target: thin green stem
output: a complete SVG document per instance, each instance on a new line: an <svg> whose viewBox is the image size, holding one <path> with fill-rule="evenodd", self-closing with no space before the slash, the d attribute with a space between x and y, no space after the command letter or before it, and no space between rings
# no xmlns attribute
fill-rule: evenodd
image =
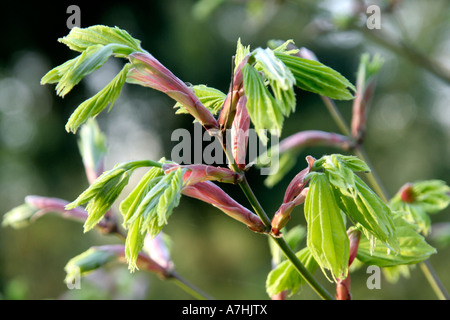
<svg viewBox="0 0 450 320"><path fill-rule="evenodd" d="M242 181L239 185L248 200L255 211L255 212L259 217L265 225L268 232L271 230L271 221L267 215L259 202L253 192L245 176L244 177Z"/></svg>
<svg viewBox="0 0 450 320"><path fill-rule="evenodd" d="M282 237L279 238L271 236L283 252L288 260L290 261L298 272L303 278L318 295L324 300L334 300L334 297L319 283L317 281L301 262L286 242Z"/></svg>
<svg viewBox="0 0 450 320"><path fill-rule="evenodd" d="M173 271L169 276L168 279L172 280L174 283L187 293L199 300L215 300L214 298L209 295L205 293L199 289L182 277Z"/></svg>
<svg viewBox="0 0 450 320"><path fill-rule="evenodd" d="M434 270L431 264L428 260L425 261L420 263L419 265L422 271L436 294L440 300L450 300L450 297L446 290L435 271Z"/></svg>

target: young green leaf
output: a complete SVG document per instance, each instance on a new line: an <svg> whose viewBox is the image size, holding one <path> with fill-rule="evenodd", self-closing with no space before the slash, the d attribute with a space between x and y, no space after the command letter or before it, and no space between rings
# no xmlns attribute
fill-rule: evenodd
<svg viewBox="0 0 450 320"><path fill-rule="evenodd" d="M397 202L397 203L391 204L391 209L404 213L403 218L407 221L415 225L416 226L416 230L424 235L428 235L431 231L431 219L429 215L420 204L414 203Z"/></svg>
<svg viewBox="0 0 450 320"><path fill-rule="evenodd" d="M102 25L96 25L86 28L80 28L76 27L72 28L69 34L65 37L58 39L58 41L67 45L71 50L82 52L91 47L99 44L102 45L114 44L118 46L115 51L115 55L121 57L126 57L133 52L142 51L140 45L140 41L132 37L128 32L117 27L112 28Z"/></svg>
<svg viewBox="0 0 450 320"><path fill-rule="evenodd" d="M250 46L243 46L241 42L241 40L239 37L237 44L236 52L235 57L234 64L235 66L234 71L235 73L237 69L246 56L250 53Z"/></svg>
<svg viewBox="0 0 450 320"><path fill-rule="evenodd" d="M334 187L334 192L340 208L354 221L362 225L364 229L363 230L367 237L374 237L382 242L395 252L398 250L398 243L395 226L393 220L393 213L389 207L355 174L354 178L356 190L356 197L350 196L342 192L342 189Z"/></svg>
<svg viewBox="0 0 450 320"><path fill-rule="evenodd" d="M352 100L354 97L348 89L355 91L355 86L339 73L331 68L317 61L305 59L287 54L279 51L275 51L275 56L283 62L291 71L296 81L296 86L304 90L309 91L338 100Z"/></svg>
<svg viewBox="0 0 450 320"><path fill-rule="evenodd" d="M427 212L432 213L436 213L446 208L450 203L450 187L444 181L440 180L429 180L425 181L417 182L413 185L413 190L416 195L416 200Z"/></svg>
<svg viewBox="0 0 450 320"><path fill-rule="evenodd" d="M247 109L251 120L254 125L257 132L262 141L266 144L267 138L264 133L264 130L276 130L280 135L283 123L283 113L278 103L268 90L264 83L263 79L257 70L247 63L242 69L243 77L243 84L246 96L247 96Z"/></svg>
<svg viewBox="0 0 450 320"><path fill-rule="evenodd" d="M339 189L341 192L347 196L356 197L357 195L357 191L355 183L355 176L352 170L347 166L335 155L322 157L326 160L320 165L324 170L325 174L327 175L328 179L332 185Z"/></svg>
<svg viewBox="0 0 450 320"><path fill-rule="evenodd" d="M107 150L106 141L106 137L101 131L96 120L91 117L82 128L80 132L80 137L78 141L78 146L89 182L91 183L103 172L104 160Z"/></svg>
<svg viewBox="0 0 450 320"><path fill-rule="evenodd" d="M274 269L270 271L266 280L266 290L270 297L271 296L278 294L284 291L290 291L290 295L295 294L305 282L301 276L289 260L286 260L277 265ZM318 265L308 247L306 247L295 254L309 272L314 273L317 269Z"/></svg>
<svg viewBox="0 0 450 320"><path fill-rule="evenodd" d="M348 196L356 197L357 193L357 189L355 183L355 176L354 172L358 172L362 171L366 172L370 172L370 168L361 160L354 156L346 156L338 154L331 154L323 157L315 162L314 167L317 169L323 169L327 175L330 182L336 187L340 189L340 192Z"/></svg>
<svg viewBox="0 0 450 320"><path fill-rule="evenodd" d="M105 265L118 259L118 254L114 251L110 250L106 250L101 247L92 247L86 251L70 259L64 268L66 272L65 283L71 284L78 280L80 276L84 276L97 269Z"/></svg>
<svg viewBox="0 0 450 320"><path fill-rule="evenodd" d="M281 111L285 116L289 116L291 112L295 111L296 103L295 94L293 88L295 84L295 79L290 70L285 66L283 62L276 57L271 49L267 48L268 49L257 48L252 53L255 60L255 69L261 72L267 80L275 99L276 100Z"/></svg>
<svg viewBox="0 0 450 320"><path fill-rule="evenodd" d="M127 63L111 82L106 85L102 90L89 99L80 104L70 117L65 127L68 132L76 133L77 130L87 119L95 117L109 105L109 110L111 109L114 103L119 96L122 88L125 83L127 74L131 66L130 63Z"/></svg>
<svg viewBox="0 0 450 320"><path fill-rule="evenodd" d="M18 206L14 208L9 211L3 216L2 225L3 227L10 226L16 229L22 228L27 226L30 224L30 220L39 210L39 208L36 208L27 203Z"/></svg>
<svg viewBox="0 0 450 320"><path fill-rule="evenodd" d="M264 49L258 48L253 51L253 56L256 61L255 68L259 71L263 72L266 78L275 82L279 84L279 87L283 90L288 90L293 87L295 83L295 79L291 72L281 60L277 58L272 50L268 48Z"/></svg>
<svg viewBox="0 0 450 320"><path fill-rule="evenodd" d="M202 104L214 115L218 113L222 107L226 97L226 94L217 89L203 85L196 85L192 87L195 94L199 99ZM185 114L190 113L186 109L181 103L177 102L173 108L180 108L176 112L176 114Z"/></svg>
<svg viewBox="0 0 450 320"><path fill-rule="evenodd" d="M120 211L124 218L124 224L132 217L136 210L138 206L141 202L145 196L160 180L164 174L164 172L161 168L153 167L142 177L140 181L130 194L120 203Z"/></svg>
<svg viewBox="0 0 450 320"><path fill-rule="evenodd" d="M343 217L338 206L331 186L326 175L322 173L312 173L310 184L305 203L305 216L307 223L307 245L322 270L326 269L330 270L334 280L339 279L344 279L347 277L349 258L349 242L345 226Z"/></svg>
<svg viewBox="0 0 450 320"><path fill-rule="evenodd" d="M53 83L57 83L56 90L59 96L63 97L72 90L72 88L76 85L87 75L101 67L113 53L113 49L112 45L95 45L89 47L76 58L72 59L61 65L49 71L41 80L41 84Z"/></svg>
<svg viewBox="0 0 450 320"><path fill-rule="evenodd" d="M146 236L146 232L142 232L143 226L142 228L143 222L143 217L139 217L133 221L129 226L125 243L125 256L128 263L128 267L131 272L133 272L138 269L137 262L138 256L144 245L144 241Z"/></svg>
<svg viewBox="0 0 450 320"><path fill-rule="evenodd" d="M406 221L401 214L396 214L394 217L394 222L396 227L399 250L397 254L393 254L389 248L384 245L378 245L373 251L370 242L366 239L361 239L357 256L358 259L363 262L370 265L376 265L382 267L391 267L400 265L415 264L423 261L429 258L432 254L436 253L436 249L429 245L426 241L424 237L415 230L415 226Z"/></svg>
<svg viewBox="0 0 450 320"><path fill-rule="evenodd" d="M400 211L405 213L404 218L408 221L415 224L418 231L425 235L429 234L431 230L431 221L429 214L436 213L446 208L450 203L450 188L444 181L438 180L428 180L412 183L408 183L403 186L391 200L390 204L393 210Z"/></svg>
<svg viewBox="0 0 450 320"><path fill-rule="evenodd" d="M168 223L168 219L172 213L173 209L178 205L181 197L181 189L183 185L183 176L187 169L179 168L164 175L159 171L152 169L143 177L138 185L126 199L122 202L120 207L121 211L124 216L124 226L129 230L126 241L126 256L130 269L134 271L137 256L143 246L145 236L147 233L153 238L160 233L163 227Z"/></svg>
<svg viewBox="0 0 450 320"><path fill-rule="evenodd" d="M74 201L66 206L67 211L83 204L88 203L86 210L88 211L89 215L84 225L85 232L90 230L102 219L105 214L111 207L122 191L127 184L131 175L135 169L146 166L161 166L161 164L150 160L144 160L140 161L133 161L124 163L117 165L111 170L105 172L99 177Z"/></svg>

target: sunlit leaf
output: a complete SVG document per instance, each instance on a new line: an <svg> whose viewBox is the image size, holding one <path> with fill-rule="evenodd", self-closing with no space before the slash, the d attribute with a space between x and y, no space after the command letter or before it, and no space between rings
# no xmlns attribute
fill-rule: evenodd
<svg viewBox="0 0 450 320"><path fill-rule="evenodd" d="M99 45L97 44L104 45L113 44L118 45L114 52L118 56L125 57L136 51L142 51L140 45L140 41L132 37L127 31L114 27L114 28L102 25L97 25L86 28L73 27L67 36L59 39L58 41L67 45L72 50L81 52L92 46Z"/></svg>
<svg viewBox="0 0 450 320"><path fill-rule="evenodd" d="M271 296L278 294L284 291L290 291L290 295L295 294L305 282L301 276L289 260L286 260L277 265L268 275L266 282L266 290L270 297ZM317 269L318 265L314 259L308 247L307 247L296 253L297 258L298 258L310 273L314 273Z"/></svg>
<svg viewBox="0 0 450 320"><path fill-rule="evenodd" d="M259 136L263 142L267 142L267 138L264 134L265 130L276 130L280 135L283 123L283 114L278 103L268 90L264 83L263 79L256 69L247 64L242 68L243 76L243 82L245 93L247 97L247 109L251 120Z"/></svg>
<svg viewBox="0 0 450 320"><path fill-rule="evenodd" d="M334 188L335 196L342 211L347 214L349 218L363 226L366 236L375 238L381 241L388 246L394 251L398 251L398 242L395 227L393 220L393 213L389 207L379 198L377 194L373 191L356 175L354 176L356 191L356 197L346 195L338 188Z"/></svg>
<svg viewBox="0 0 450 320"><path fill-rule="evenodd" d="M86 209L89 214L88 218L85 223L84 228L85 232L91 230L103 217L110 208L121 193L123 189L128 183L130 177L134 170L141 167L150 166L161 166L161 164L148 160L143 160L141 161L133 161L120 164L110 170L105 172L100 176L74 201L66 206L66 209L69 210L84 204L87 203Z"/></svg>
<svg viewBox="0 0 450 320"><path fill-rule="evenodd" d="M172 213L173 209L178 206L181 196L181 189L183 185L183 176L187 169L179 168L164 175L159 171L155 169L150 170L141 180L138 185L126 199L122 202L120 207L121 211L124 216L124 225L128 230L126 242L126 255L130 270L134 270L137 256L144 244L144 240L147 232L152 239L159 234L164 226L168 223L168 219Z"/></svg>
<svg viewBox="0 0 450 320"><path fill-rule="evenodd" d="M104 266L109 263L118 259L118 255L117 252L110 250L106 250L101 247L92 247L86 251L76 256L69 260L64 269L67 273L66 277L64 281L69 284L73 283L75 281L80 281L79 277L84 276L97 269Z"/></svg>
<svg viewBox="0 0 450 320"><path fill-rule="evenodd" d="M102 45L95 45L89 47L77 57L49 71L41 80L41 84L53 83L57 83L56 90L59 96L63 97L72 90L72 88L76 85L87 75L101 67L113 53L113 49L111 45L104 46Z"/></svg>
<svg viewBox="0 0 450 320"><path fill-rule="evenodd" d="M349 253L349 242L345 226L343 217L336 202L334 194L326 175L322 173L314 173L311 177L309 189L306 198L304 207L307 224L307 245L316 261L322 269L326 269L330 271L334 280L339 279L345 279L348 271Z"/></svg>
<svg viewBox="0 0 450 320"><path fill-rule="evenodd" d="M275 51L275 56L281 60L291 71L296 81L296 86L304 90L309 91L338 100L352 100L354 97L348 89L355 91L355 87L346 78L336 71L317 61L305 59L295 56L289 55L285 53Z"/></svg>
<svg viewBox="0 0 450 320"><path fill-rule="evenodd" d="M234 63L235 67L235 72L238 67L243 60L250 52L250 46L243 46L241 42L241 39L239 38L237 44L237 46Z"/></svg>
<svg viewBox="0 0 450 320"><path fill-rule="evenodd" d="M77 130L87 119L95 117L109 105L109 110L111 109L114 103L119 96L122 88L125 83L128 70L130 69L130 65L128 62L123 68L115 77L112 81L105 86L102 90L89 99L80 104L70 117L66 125L66 131L76 133Z"/></svg>
<svg viewBox="0 0 450 320"><path fill-rule="evenodd" d="M376 265L382 267L389 267L408 264L415 264L423 261L429 258L432 254L436 253L436 249L431 246L426 242L425 238L416 231L414 226L405 220L400 214L395 214L394 221L396 227L399 250L397 254L392 252L389 248L382 244L378 245L373 251L369 240L362 238L360 241L357 258L367 264L372 265Z"/></svg>
<svg viewBox="0 0 450 320"><path fill-rule="evenodd" d="M164 171L160 168L156 167L153 167L142 177L140 181L130 194L121 202L120 206L120 210L124 218L125 223L131 218L140 203L145 196L162 177L164 175Z"/></svg>
<svg viewBox="0 0 450 320"><path fill-rule="evenodd" d="M3 217L2 224L3 227L9 226L17 229L25 227L30 224L30 219L40 210L34 207L27 203L23 204L18 206L5 213Z"/></svg>

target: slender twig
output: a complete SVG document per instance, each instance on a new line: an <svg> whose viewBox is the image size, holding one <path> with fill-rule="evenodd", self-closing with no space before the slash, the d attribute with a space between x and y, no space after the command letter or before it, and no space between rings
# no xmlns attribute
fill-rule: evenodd
<svg viewBox="0 0 450 320"><path fill-rule="evenodd" d="M167 279L172 280L173 282L187 293L199 300L215 300L215 299L206 293L202 291L198 288L176 273L174 272L173 271Z"/></svg>
<svg viewBox="0 0 450 320"><path fill-rule="evenodd" d="M425 261L420 263L419 265L422 271L436 294L440 300L450 300L450 296L443 285L438 276L434 270L431 264L428 260Z"/></svg>
<svg viewBox="0 0 450 320"><path fill-rule="evenodd" d="M373 31L363 27L353 26L353 29L357 30L363 34L364 36L382 46L403 57L404 57L414 64L417 65L433 74L450 85L450 71L445 66L422 53L404 41L397 41L393 39L388 35L380 30Z"/></svg>

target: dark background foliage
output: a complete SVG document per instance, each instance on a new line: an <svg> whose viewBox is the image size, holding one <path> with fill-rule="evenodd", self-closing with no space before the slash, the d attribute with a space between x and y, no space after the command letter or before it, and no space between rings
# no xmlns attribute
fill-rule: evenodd
<svg viewBox="0 0 450 320"><path fill-rule="evenodd" d="M450 180L450 136L449 81L434 75L406 56L372 40L363 22L361 28L349 30L346 26L351 1L192 1L169 0L130 2L119 1L97 2L79 2L82 27L100 24L120 27L142 41L143 46L184 81L194 84L205 84L226 91L230 80L231 60L239 36L244 45L265 46L269 39L293 39L298 46L304 46L314 51L321 61L339 71L354 83L360 54L367 51L380 54L387 62L379 75L377 89L370 111L365 147L388 192L392 195L406 182L427 179ZM101 88L121 66L112 60L85 80L63 99L56 96L53 86L40 86L40 78L49 70L76 55L56 40L70 32L66 26L68 2L49 3L3 3L0 24L0 212L5 212L22 203L25 195L34 194L72 200L87 186L75 136L64 131L64 124L76 106ZM0 297L7 299L80 298L123 298L184 299L190 297L171 283L163 282L155 276L140 272L130 275L124 266L112 266L83 279L81 290L68 290L64 283L64 266L69 259L94 245L119 242L116 238L101 236L95 230L83 235L81 224L47 215L24 230L0 229ZM266 299L264 281L271 264L266 238L247 231L245 227L205 204L184 197L165 230L172 239L172 256L178 271L196 285L220 299ZM101 127L107 135L109 148L108 168L121 161L142 158L158 159L162 156L169 157L175 142L171 141L171 132L178 127L192 129L192 118L186 115L174 115L173 102L159 92L127 85L110 113L104 112L98 117ZM407 43L428 58L440 61L448 67L450 6L446 0L426 1L376 1L383 9L380 30L371 31L391 35L396 45ZM409 278L402 278L395 285L383 280L381 290L369 290L366 285L367 275L363 267L353 274L352 291L356 299L432 299L434 295L418 268L413 269ZM318 96L297 90L298 111L286 121L283 137L301 130L316 129L339 132ZM309 154L317 157L336 150L315 148L303 151L295 169L273 189L267 189L257 172L252 171L249 178L266 211L273 214L281 202L285 188L295 173L305 167L304 157ZM439 248L439 253L430 259L445 285L450 288L449 249ZM338 107L349 122L351 114L351 102L338 102ZM449 209L432 217L434 223L450 220ZM304 223L302 208L294 212L293 223ZM302 294L293 298L317 298L306 287ZM227 187L238 200L248 206L242 195ZM333 291L333 286L317 272L319 279ZM398 3L389 13L385 3ZM369 3L358 1L365 8Z"/></svg>

